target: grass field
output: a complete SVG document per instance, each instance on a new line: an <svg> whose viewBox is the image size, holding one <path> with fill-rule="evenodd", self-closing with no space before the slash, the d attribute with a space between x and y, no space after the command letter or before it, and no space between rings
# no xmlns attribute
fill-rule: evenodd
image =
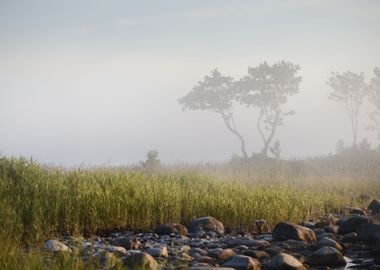
<svg viewBox="0 0 380 270"><path fill-rule="evenodd" d="M116 229L151 230L159 223L176 222L187 224L194 217L210 215L219 219L228 227L252 226L255 219L266 219L271 225L283 220L298 222L328 213L337 211L344 206L356 206L365 207L369 201L361 195L380 198L380 163L377 155L356 158L338 157L330 157L300 161L265 160L247 163L212 164L192 166L187 165L166 167L153 172L135 168L87 168L65 169L46 166L21 158L0 158L0 244L2 248L0 252L0 270L16 265L14 269L42 269L46 262L41 254L42 242L48 238L63 235L89 235ZM49 268L80 269L84 266L71 258L57 259Z"/></svg>

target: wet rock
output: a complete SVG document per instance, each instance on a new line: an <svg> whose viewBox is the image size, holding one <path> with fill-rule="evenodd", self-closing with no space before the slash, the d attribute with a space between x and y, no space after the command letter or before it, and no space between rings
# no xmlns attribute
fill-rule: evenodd
<svg viewBox="0 0 380 270"><path fill-rule="evenodd" d="M175 223L172 223L168 224L162 224L156 227L156 228L155 232L159 235L164 235L177 234L185 236L188 234L188 230L187 229L184 225Z"/></svg>
<svg viewBox="0 0 380 270"><path fill-rule="evenodd" d="M326 266L335 267L342 266L346 265L346 261L344 259L343 255L336 249L332 247L322 247L310 255L307 259L307 263L312 266Z"/></svg>
<svg viewBox="0 0 380 270"><path fill-rule="evenodd" d="M223 264L222 263L222 267L228 267L232 268L236 270L259 270L261 269L261 265L259 261L248 256L242 255L235 255L229 260Z"/></svg>
<svg viewBox="0 0 380 270"><path fill-rule="evenodd" d="M316 241L316 236L313 230L310 229L306 227L287 222L283 222L276 224L276 225L272 233L274 240L281 241L292 239L297 240L308 242Z"/></svg>
<svg viewBox="0 0 380 270"><path fill-rule="evenodd" d="M49 240L48 240L44 243L44 247L45 251L50 252L58 253L61 252L71 252L71 250L68 246L57 240L51 239Z"/></svg>
<svg viewBox="0 0 380 270"><path fill-rule="evenodd" d="M265 259L266 259L270 257L268 253L264 251L256 250L246 250L241 253L244 255L249 256L253 258L260 259L258 260Z"/></svg>
<svg viewBox="0 0 380 270"><path fill-rule="evenodd" d="M372 200L370 204L368 206L368 210L371 211L372 214L379 214L380 212L380 201L376 199L375 199L373 200Z"/></svg>
<svg viewBox="0 0 380 270"><path fill-rule="evenodd" d="M136 253L131 255L126 258L125 263L127 267L128 270L140 269L145 270L157 270L158 265L156 260L150 255L146 253L140 252L142 253Z"/></svg>
<svg viewBox="0 0 380 270"><path fill-rule="evenodd" d="M220 236L224 235L224 227L222 223L216 219L212 217L202 217L191 221L191 222L189 226L189 232L193 234L194 234L204 235L210 232L216 233L217 236Z"/></svg>
<svg viewBox="0 0 380 270"><path fill-rule="evenodd" d="M168 257L168 251L166 246L162 246L164 247L155 247L149 248L146 252L152 256L155 257Z"/></svg>
<svg viewBox="0 0 380 270"><path fill-rule="evenodd" d="M271 270L306 270L302 263L292 256L284 253L280 253L271 259L267 267Z"/></svg>
<svg viewBox="0 0 380 270"><path fill-rule="evenodd" d="M375 243L380 243L380 224L365 224L367 225L362 225L357 228L357 232L359 240L364 241L370 243L377 244Z"/></svg>
<svg viewBox="0 0 380 270"><path fill-rule="evenodd" d="M353 232L356 232L357 228L361 225L370 223L370 219L368 217L362 216L351 216L353 217L349 217L347 220L343 221L339 228L338 232L341 234L345 234Z"/></svg>
<svg viewBox="0 0 380 270"><path fill-rule="evenodd" d="M332 239L327 237L326 237L322 238L322 239L318 241L318 247L323 247L327 246L332 247L340 251L344 250L343 249L341 245L339 243Z"/></svg>

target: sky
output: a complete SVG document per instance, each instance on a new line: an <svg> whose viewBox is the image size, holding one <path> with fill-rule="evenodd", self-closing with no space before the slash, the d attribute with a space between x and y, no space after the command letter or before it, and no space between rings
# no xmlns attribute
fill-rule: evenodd
<svg viewBox="0 0 380 270"><path fill-rule="evenodd" d="M332 153L339 139L351 144L350 122L339 104L328 99L330 89L326 82L331 71L364 72L369 80L374 66L380 66L380 2L376 0L293 0L246 1L240 0L190 0L130 1L78 0L74 1L36 0L32 1L0 0L0 151L2 155L31 157L44 163L72 166L83 164L100 165L132 164L144 159L148 150L157 150L163 163L210 161L224 161L239 151L239 141L228 132L219 116L205 111L183 111L177 100L188 93L194 85L216 67L224 74L239 79L245 75L249 66L255 66L264 61L271 63L285 60L301 66L299 74L303 78L300 88L300 93L290 98L285 109L295 110L296 114L286 119L276 136L281 142L282 158L301 158ZM249 152L259 152L263 145L255 128L257 112L236 105L234 109L238 127L246 138ZM367 130L369 105L363 104L359 125L359 138L368 137L373 145L377 145L376 136Z"/></svg>

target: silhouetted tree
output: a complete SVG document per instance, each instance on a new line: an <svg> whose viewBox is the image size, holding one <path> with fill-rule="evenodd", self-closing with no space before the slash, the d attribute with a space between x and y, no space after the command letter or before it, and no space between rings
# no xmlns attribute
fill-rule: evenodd
<svg viewBox="0 0 380 270"><path fill-rule="evenodd" d="M161 164L159 159L158 158L158 151L154 150L150 150L152 151L148 151L148 152L146 155L146 160L142 162L141 161L141 166L146 169L151 170L159 169L159 168Z"/></svg>
<svg viewBox="0 0 380 270"><path fill-rule="evenodd" d="M266 62L261 63L256 67L248 67L248 74L240 80L237 84L238 91L240 96L240 102L248 107L253 107L259 110L256 126L261 136L264 145L260 153L267 156L269 150L277 157L280 153L280 145L278 140L274 146L270 148L271 143L275 135L276 129L283 124L284 116L295 114L294 111L284 112L282 108L287 101L288 97L293 95L299 92L299 86L302 79L300 76L296 76L300 67L289 62L281 61L271 65Z"/></svg>
<svg viewBox="0 0 380 270"><path fill-rule="evenodd" d="M177 101L183 106L183 109L198 110L207 110L219 114L222 118L224 123L228 130L234 134L239 140L242 154L246 159L247 155L245 147L245 141L241 134L238 131L236 126L232 109L233 102L235 98L235 95L233 78L224 76L215 68L208 77L207 74L202 81L199 81L197 85L193 87L192 91Z"/></svg>
<svg viewBox="0 0 380 270"><path fill-rule="evenodd" d="M370 113L370 118L372 122L372 123L369 128L370 130L375 131L378 133L378 138L380 141L380 68L378 67L373 70L375 76L372 78L369 87L369 99L371 103L372 103L374 107L374 111Z"/></svg>
<svg viewBox="0 0 380 270"><path fill-rule="evenodd" d="M364 73L357 74L350 71L347 71L341 74L337 72L332 72L330 77L328 79L327 84L334 90L330 93L329 98L338 102L342 105L346 113L349 117L351 124L353 139L353 147L357 147L358 120L358 117L360 112L360 108L367 93L367 86L365 82L365 78Z"/></svg>

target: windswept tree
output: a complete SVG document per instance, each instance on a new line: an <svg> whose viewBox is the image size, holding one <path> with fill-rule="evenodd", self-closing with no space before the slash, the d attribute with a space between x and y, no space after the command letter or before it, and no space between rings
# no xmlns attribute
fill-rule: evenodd
<svg viewBox="0 0 380 270"><path fill-rule="evenodd" d="M300 67L289 62L281 61L271 65L266 62L261 63L256 67L248 67L248 74L241 79L237 84L240 102L248 107L258 108L258 114L256 126L263 142L263 147L260 154L267 156L269 149L273 155L278 157L280 153L280 144L277 139L272 147L271 145L278 127L283 125L284 116L295 114L294 111L284 112L282 107L287 101L288 97L298 93L300 83L302 79L297 73Z"/></svg>
<svg viewBox="0 0 380 270"><path fill-rule="evenodd" d="M246 150L245 141L241 134L238 131L236 126L232 109L233 102L235 98L234 82L232 77L223 76L216 68L210 74L205 76L202 81L199 81L197 85L193 87L192 91L177 101L183 106L183 109L196 110L204 110L219 114L222 118L226 128L238 138L240 143L240 146L243 157L247 158L247 154Z"/></svg>
<svg viewBox="0 0 380 270"><path fill-rule="evenodd" d="M365 78L364 73L357 74L350 71L343 72L345 73L332 72L330 77L328 79L327 83L333 90L329 96L330 99L336 101L342 105L344 109L350 120L352 132L353 140L353 147L357 149L358 129L358 119L360 112L360 108L367 93L367 86L365 82Z"/></svg>
<svg viewBox="0 0 380 270"><path fill-rule="evenodd" d="M372 122L373 123L369 126L370 130L376 131L378 134L378 138L380 141L380 68L378 67L373 70L375 76L372 78L369 87L369 99L371 103L372 103L374 107L374 111L370 113L370 118Z"/></svg>

